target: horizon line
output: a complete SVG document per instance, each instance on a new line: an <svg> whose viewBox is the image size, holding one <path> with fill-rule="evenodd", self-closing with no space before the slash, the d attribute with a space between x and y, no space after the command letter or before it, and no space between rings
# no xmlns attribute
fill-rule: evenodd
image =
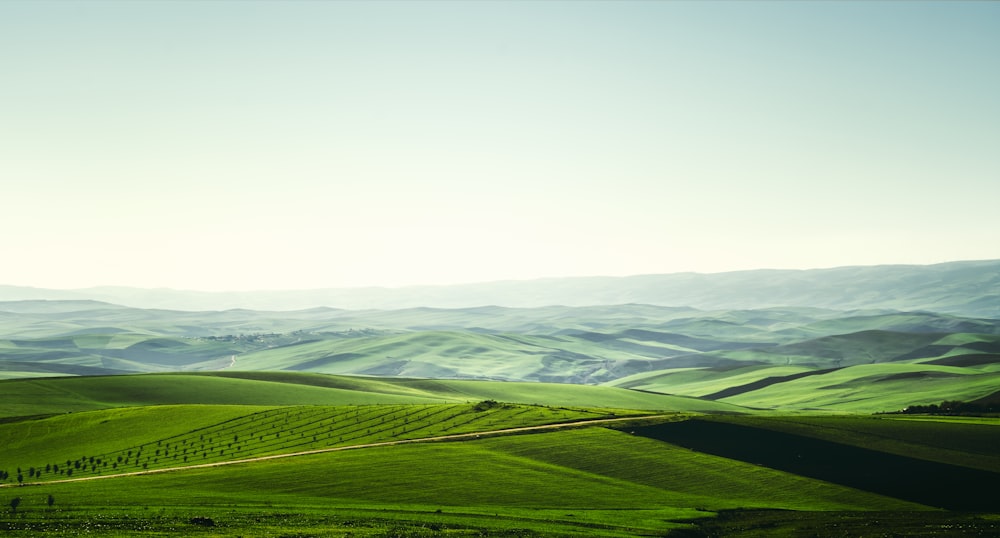
<svg viewBox="0 0 1000 538"><path fill-rule="evenodd" d="M966 259L927 263L894 263L854 264L818 267L796 268L763 267L748 269L738 269L718 271L681 271L650 273L638 273L622 275L594 275L548 276L471 281L446 284L407 284L394 286L386 285L333 286L325 287L293 288L268 288L216 290L163 286L144 286L109 284L102 284L79 287L57 287L0 283L0 288L16 288L47 291L82 292L103 289L116 289L207 294L274 293L295 293L336 290L341 291L383 290L388 291L421 288L440 288L515 283L525 283L556 280L607 279L621 279L676 275L718 275L740 273L772 271L785 272L805 272L870 267L929 267L948 264L1000 262L1000 258L985 258L983 259Z"/></svg>

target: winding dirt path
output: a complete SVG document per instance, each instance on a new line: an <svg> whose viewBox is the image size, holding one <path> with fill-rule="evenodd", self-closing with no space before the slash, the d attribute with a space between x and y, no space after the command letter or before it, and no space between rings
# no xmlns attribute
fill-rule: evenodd
<svg viewBox="0 0 1000 538"><path fill-rule="evenodd" d="M0 488L37 486L134 476L138 476L250 463L279 459L350 450L442 441L476 439L525 432L551 430L649 419L670 418L676 414L653 415L604 419L598 419L495 430L391 441L334 447L289 453L275 454L243 459L122 473L36 482L26 482L22 484L0 484Z"/></svg>

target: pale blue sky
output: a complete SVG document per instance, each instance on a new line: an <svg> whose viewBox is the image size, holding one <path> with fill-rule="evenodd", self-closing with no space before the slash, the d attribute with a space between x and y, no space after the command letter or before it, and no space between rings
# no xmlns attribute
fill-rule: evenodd
<svg viewBox="0 0 1000 538"><path fill-rule="evenodd" d="M502 2L0 1L0 227L3 233L0 284L64 287L123 285L214 290L433 284L545 277L811 267L1000 258L1000 2Z"/></svg>

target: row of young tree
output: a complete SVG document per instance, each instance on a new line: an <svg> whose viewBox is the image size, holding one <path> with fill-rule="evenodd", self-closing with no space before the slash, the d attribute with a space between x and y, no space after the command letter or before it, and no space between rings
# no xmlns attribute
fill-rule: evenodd
<svg viewBox="0 0 1000 538"><path fill-rule="evenodd" d="M75 461L67 460L64 465L56 464L48 464L44 467L29 467L27 470L27 479L41 478L44 473L50 473L63 475L69 477L73 476L74 469L78 471L91 469L97 471L102 465L107 468L107 463L100 459L92 457L88 458L85 457ZM25 481L25 472L20 466L16 470L16 479L19 485ZM11 478L10 473L5 470L0 470L0 482L5 482Z"/></svg>
<svg viewBox="0 0 1000 538"><path fill-rule="evenodd" d="M507 420L533 409L500 403L494 400L485 400L474 405L460 404L415 406L411 405L374 405L337 407L307 406L285 409L273 409L250 414L175 436L108 453L30 467L18 467L14 476L0 469L0 483L16 480L18 484L112 473L136 472L164 467L235 459L271 452L327 447L339 444L369 440L374 436L381 440L408 435L415 431L424 431L427 435L442 434L462 429L473 423L492 425L492 411L505 413Z"/></svg>

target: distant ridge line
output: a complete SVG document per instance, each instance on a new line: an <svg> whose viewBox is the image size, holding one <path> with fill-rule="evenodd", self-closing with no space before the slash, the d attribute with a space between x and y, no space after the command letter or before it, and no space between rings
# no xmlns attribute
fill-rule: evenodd
<svg viewBox="0 0 1000 538"><path fill-rule="evenodd" d="M682 273L513 280L469 284L383 288L337 288L306 290L231 292L215 292L115 287L100 287L72 290L54 290L0 285L0 301L49 300L91 300L138 308L195 311L245 309L264 311L289 311L325 308L356 310L392 310L422 307L447 308L497 307L528 308L551 306L591 306L636 304L716 310L785 307L805 307L845 310L883 309L903 311L929 311L976 317L1000 319L1000 260L975 260L922 265L849 266L819 269L762 269L712 273Z"/></svg>

